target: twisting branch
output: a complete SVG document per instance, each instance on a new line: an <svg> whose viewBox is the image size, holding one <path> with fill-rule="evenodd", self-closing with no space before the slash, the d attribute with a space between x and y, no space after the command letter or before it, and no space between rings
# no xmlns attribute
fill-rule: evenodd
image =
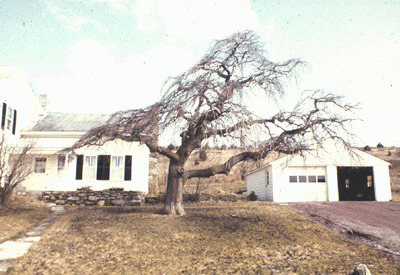
<svg viewBox="0 0 400 275"><path fill-rule="evenodd" d="M354 117L352 112L356 105L342 103L343 97L318 91L307 91L294 109L289 111L281 111L274 115L262 117L243 103L250 98L264 101L265 108L270 109L277 99L284 95L284 87L295 78L305 63L298 59L291 59L281 62L273 62L266 57L264 46L253 31L246 31L236 33L227 38L215 41L203 58L187 71L175 77L167 79L162 88L162 96L156 104L143 109L115 113L105 126L91 130L71 148L75 150L83 146L100 145L116 139L144 142L152 151L166 156L171 160L166 198L166 212L182 213L183 209L180 205L180 189L179 180L184 178L207 177L217 174L227 174L238 163L245 160L265 158L274 151L292 154L304 150L313 143L329 138L340 139L342 135L349 135L346 126ZM193 150L208 142L214 142L218 144L225 142L238 142L242 145L257 145L258 152L245 151L233 157L225 163L205 169L185 171L184 166ZM178 150L174 152L159 146L157 134L173 132L181 142Z"/></svg>

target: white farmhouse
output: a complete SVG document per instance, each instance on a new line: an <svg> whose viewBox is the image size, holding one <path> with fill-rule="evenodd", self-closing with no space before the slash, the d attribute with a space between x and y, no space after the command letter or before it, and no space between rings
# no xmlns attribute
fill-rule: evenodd
<svg viewBox="0 0 400 275"><path fill-rule="evenodd" d="M119 140L107 143L100 147L85 147L73 153L62 153L61 150L71 146L91 128L104 125L109 118L110 114L78 114L46 113L47 96L41 95L39 103L23 76L22 69L17 67L0 67L1 125L1 131L6 134L7 138L14 148L24 147L28 141L34 142L35 146L34 150L30 151L34 166L34 171L20 188L29 191L74 191L78 188L90 186L92 190L102 190L115 187L122 188L126 191L132 191L149 192L149 184L155 193L158 187L157 166L158 159L153 155L151 155L147 146L138 142L126 142Z"/></svg>
<svg viewBox="0 0 400 275"><path fill-rule="evenodd" d="M95 114L78 114L48 113L45 117L39 120L36 124L22 132L20 142L31 138L35 143L35 162L34 173L23 184L27 190L72 191L85 186L91 186L92 190L102 190L115 187L130 191L148 192L149 167L149 150L147 146L138 142L127 142L120 140L109 142L100 147L96 146L80 149L74 153L61 153L60 151L71 146L90 129L105 124L111 115Z"/></svg>
<svg viewBox="0 0 400 275"><path fill-rule="evenodd" d="M334 201L362 200L379 201L388 201L392 199L391 194L389 171L390 163L384 161L371 155L356 149L348 149L341 143L329 140L321 147L314 146L310 151L303 152L303 156L299 155L285 156L246 174L247 188L248 193L254 191L259 200L264 200L276 202Z"/></svg>

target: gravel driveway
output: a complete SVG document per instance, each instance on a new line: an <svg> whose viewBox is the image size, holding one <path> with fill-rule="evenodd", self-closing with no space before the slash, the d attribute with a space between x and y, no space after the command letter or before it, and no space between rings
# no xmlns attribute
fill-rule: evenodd
<svg viewBox="0 0 400 275"><path fill-rule="evenodd" d="M333 230L345 235L350 238L364 243L382 251L390 257L400 264L400 202L381 202L348 201L344 202L318 202L296 203L287 204L294 209L301 211L307 216Z"/></svg>

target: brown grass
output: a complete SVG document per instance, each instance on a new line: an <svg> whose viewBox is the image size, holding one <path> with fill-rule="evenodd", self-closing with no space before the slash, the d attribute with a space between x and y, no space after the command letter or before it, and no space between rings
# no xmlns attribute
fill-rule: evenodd
<svg viewBox="0 0 400 275"><path fill-rule="evenodd" d="M20 237L25 233L38 224L39 222L50 214L50 209L45 203L23 196L13 195L5 207L0 207L0 243L8 240L13 239Z"/></svg>
<svg viewBox="0 0 400 275"><path fill-rule="evenodd" d="M40 242L33 245L26 257L16 260L8 274L241 274L351 274L357 263L365 263L373 274L398 274L400 270L397 266L383 259L381 255L365 246L357 244L342 237L309 220L299 213L288 208L269 203L255 202L244 203L203 203L186 205L187 216L174 217L155 214L162 206L151 206L116 208L112 207L104 208L95 207L91 208L72 207L49 228L44 233Z"/></svg>

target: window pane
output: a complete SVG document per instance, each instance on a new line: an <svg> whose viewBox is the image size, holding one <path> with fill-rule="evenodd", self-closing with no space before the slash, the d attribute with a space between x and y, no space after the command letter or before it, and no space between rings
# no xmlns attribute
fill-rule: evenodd
<svg viewBox="0 0 400 275"><path fill-rule="evenodd" d="M373 176L369 175L367 177L367 187L372 187L372 177Z"/></svg>
<svg viewBox="0 0 400 275"><path fill-rule="evenodd" d="M84 179L95 179L96 171L96 156L85 156L84 174Z"/></svg>
<svg viewBox="0 0 400 275"><path fill-rule="evenodd" d="M296 183L297 181L297 176L289 176L289 181L292 183Z"/></svg>
<svg viewBox="0 0 400 275"><path fill-rule="evenodd" d="M7 115L6 128L7 130L11 130L12 122L12 109L8 107L7 110Z"/></svg>
<svg viewBox="0 0 400 275"><path fill-rule="evenodd" d="M36 158L35 161L35 165L34 172L37 173L45 173L46 162L46 158Z"/></svg>
<svg viewBox="0 0 400 275"><path fill-rule="evenodd" d="M7 118L11 119L12 117L12 109L9 107L8 106L7 113Z"/></svg>
<svg viewBox="0 0 400 275"><path fill-rule="evenodd" d="M310 182L315 183L316 181L316 176L308 176L308 182L309 182L312 183Z"/></svg>
<svg viewBox="0 0 400 275"><path fill-rule="evenodd" d="M59 156L58 159L57 176L59 178L65 178L65 156Z"/></svg>
<svg viewBox="0 0 400 275"><path fill-rule="evenodd" d="M122 167L123 165L123 157L121 156L113 156L112 159L112 164L111 162L112 167Z"/></svg>
<svg viewBox="0 0 400 275"><path fill-rule="evenodd" d="M325 176L318 176L318 182L326 182L326 180Z"/></svg>
<svg viewBox="0 0 400 275"><path fill-rule="evenodd" d="M305 176L299 176L299 182L307 182L307 177Z"/></svg>
<svg viewBox="0 0 400 275"><path fill-rule="evenodd" d="M58 159L58 165L59 169L61 167L65 167L65 156L59 156Z"/></svg>

